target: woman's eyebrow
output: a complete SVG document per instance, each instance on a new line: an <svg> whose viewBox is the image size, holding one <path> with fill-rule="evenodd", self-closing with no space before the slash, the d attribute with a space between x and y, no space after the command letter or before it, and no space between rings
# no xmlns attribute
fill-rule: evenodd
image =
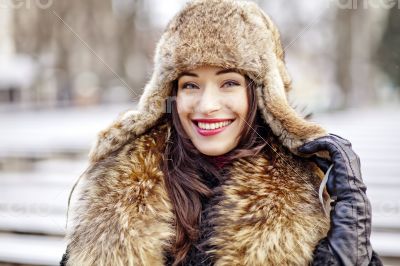
<svg viewBox="0 0 400 266"><path fill-rule="evenodd" d="M183 72L179 75L178 79L183 76L187 76L198 77L198 75L194 73L190 72Z"/></svg>
<svg viewBox="0 0 400 266"><path fill-rule="evenodd" d="M240 74L240 73L237 69L231 68L227 69L223 69L217 72L216 71L216 75L219 75L227 73L236 73ZM179 74L178 79L183 76L185 76L200 77L196 74L191 72L187 72L185 71Z"/></svg>
<svg viewBox="0 0 400 266"><path fill-rule="evenodd" d="M217 72L216 75L222 75L220 74L230 73L232 72L240 74L238 70L233 68L228 68L230 69L224 69Z"/></svg>

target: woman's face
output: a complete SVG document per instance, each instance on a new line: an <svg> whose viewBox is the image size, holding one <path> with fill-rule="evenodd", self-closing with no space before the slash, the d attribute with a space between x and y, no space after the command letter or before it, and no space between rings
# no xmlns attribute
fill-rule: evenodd
<svg viewBox="0 0 400 266"><path fill-rule="evenodd" d="M246 83L245 77L234 70L208 66L203 66L190 71L182 73L178 80L178 86L176 103L180 121L186 133L189 137L196 148L202 153L209 156L216 156L224 154L234 149L237 145L240 139L240 133L242 128L247 125L245 120L248 110L248 101Z"/></svg>

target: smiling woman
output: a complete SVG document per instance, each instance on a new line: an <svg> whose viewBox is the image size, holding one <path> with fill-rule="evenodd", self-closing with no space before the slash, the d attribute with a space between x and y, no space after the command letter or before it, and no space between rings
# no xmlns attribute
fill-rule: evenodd
<svg viewBox="0 0 400 266"><path fill-rule="evenodd" d="M369 240L371 218L369 203L359 169L359 162L348 141L327 133L322 127L304 119L291 108L287 101L287 94L291 88L291 82L284 63L284 55L278 31L270 19L256 4L246 1L222 0L196 0L188 3L169 23L157 47L154 72L139 102L139 110L126 112L108 128L102 131L90 155L90 166L82 177L83 182L78 204L74 209L73 226L67 233L68 247L61 264L69 265L311 265L380 265L380 260L372 250ZM337 199L329 215L324 211L330 195ZM328 174L327 190L319 189L324 170ZM165 110L165 100L173 98L171 113Z"/></svg>

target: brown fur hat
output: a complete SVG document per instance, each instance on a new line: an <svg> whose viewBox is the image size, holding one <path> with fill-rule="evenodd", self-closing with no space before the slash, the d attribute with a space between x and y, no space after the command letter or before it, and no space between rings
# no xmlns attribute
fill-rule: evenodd
<svg viewBox="0 0 400 266"><path fill-rule="evenodd" d="M202 65L209 65L227 68L234 68L245 72L257 85L258 106L266 122L281 142L293 152L304 142L326 135L325 130L318 125L305 120L294 111L288 103L286 94L291 88L291 81L284 62L284 51L281 44L279 32L269 17L254 3L245 1L225 0L196 0L190 2L170 21L157 46L154 61L154 69L151 79L144 88L144 92L140 99L138 110L126 112L108 128L100 133L98 140L91 152L91 160L96 161L119 148L134 136L138 136L150 129L163 117L166 111L166 101L171 92L172 83L182 71L186 71Z"/></svg>

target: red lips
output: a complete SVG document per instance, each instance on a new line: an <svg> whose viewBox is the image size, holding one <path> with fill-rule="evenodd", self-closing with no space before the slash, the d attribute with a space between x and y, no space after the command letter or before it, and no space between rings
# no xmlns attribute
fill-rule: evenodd
<svg viewBox="0 0 400 266"><path fill-rule="evenodd" d="M211 136L219 133L226 129L231 123L226 126L220 127L222 128L212 129L202 129L198 127L198 122L207 123L215 123L228 121L232 121L235 119L192 119L192 121L193 121L197 131L200 135L205 136Z"/></svg>

